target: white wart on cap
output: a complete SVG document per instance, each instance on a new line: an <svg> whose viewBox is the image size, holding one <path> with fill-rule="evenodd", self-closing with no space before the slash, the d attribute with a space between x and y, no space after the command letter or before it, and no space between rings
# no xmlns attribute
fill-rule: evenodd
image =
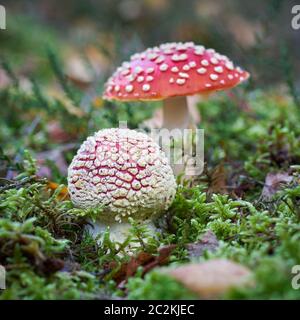
<svg viewBox="0 0 300 320"><path fill-rule="evenodd" d="M185 96L198 94L220 90L225 90L233 87L244 81L249 77L249 73L234 65L227 57L218 53L213 49L207 49L200 45L196 45L192 42L183 43L169 43L163 44L158 47L150 48L143 52L135 54L131 57L130 61L122 64L107 82L104 94L104 99L130 101L139 100L159 100L177 96Z"/></svg>

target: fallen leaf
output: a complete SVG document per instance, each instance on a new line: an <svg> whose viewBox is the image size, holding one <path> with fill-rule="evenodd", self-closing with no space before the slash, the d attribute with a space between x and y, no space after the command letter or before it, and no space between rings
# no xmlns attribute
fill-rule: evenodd
<svg viewBox="0 0 300 320"><path fill-rule="evenodd" d="M45 274L49 275L57 271L62 270L65 264L63 260L59 258L48 257L43 254L45 253L42 252L39 244L31 239L22 235L19 240L20 244L20 246L25 255L34 263L35 267L36 267Z"/></svg>
<svg viewBox="0 0 300 320"><path fill-rule="evenodd" d="M40 266L42 271L44 274L49 275L54 273L58 271L62 271L65 265L64 261L62 259L56 258L46 258L43 262L41 266Z"/></svg>
<svg viewBox="0 0 300 320"><path fill-rule="evenodd" d="M56 147L55 149L43 151L36 154L35 156L39 168L37 174L40 177L45 177L51 180L52 176L51 164L49 164L49 161L52 161L56 166L60 173L65 176L67 175L68 167L68 165L65 159L64 153L70 150L74 150L74 149L78 148L78 144L74 143L67 143L69 144L64 144Z"/></svg>
<svg viewBox="0 0 300 320"><path fill-rule="evenodd" d="M65 185L60 191L57 197L58 197L59 200L65 200L69 198L68 188ZM47 184L48 189L49 189L54 192L60 185L54 182L50 181Z"/></svg>
<svg viewBox="0 0 300 320"><path fill-rule="evenodd" d="M81 89L86 89L92 84L93 80L93 78L91 73L84 62L79 56L73 55L69 56L66 60L66 75L71 82L75 85Z"/></svg>
<svg viewBox="0 0 300 320"><path fill-rule="evenodd" d="M145 274L157 266L161 266L166 264L172 252L176 247L176 245L170 245L159 248L158 255L154 255L149 253L143 252L139 253L137 257L132 257L129 262L123 263L117 272L113 275L113 279L115 280L117 284L124 284L128 279L130 277L134 275L139 267L143 267L143 275ZM116 262L112 262L107 265L104 269L109 270L113 270L116 266Z"/></svg>
<svg viewBox="0 0 300 320"><path fill-rule="evenodd" d="M58 169L62 175L67 175L68 167L67 163L61 150L60 149L56 149L54 150L44 151L36 154L36 158L39 169L37 173L38 176L42 177L51 178L52 173L51 168L47 165L47 161L51 160L52 161L53 161Z"/></svg>
<svg viewBox="0 0 300 320"><path fill-rule="evenodd" d="M188 251L190 259L191 258L202 256L205 251L215 251L216 249L219 245L219 243L216 236L213 232L209 230L203 236L199 242L187 244L186 247Z"/></svg>
<svg viewBox="0 0 300 320"><path fill-rule="evenodd" d="M171 270L166 268L163 272L168 272L166 273L181 283L187 288L199 295L199 297L207 299L212 298L216 298L223 294L230 289L234 287L253 284L253 280L251 278L251 273L249 269L241 265L231 261L223 259L214 259L206 262L195 264L187 264Z"/></svg>
<svg viewBox="0 0 300 320"><path fill-rule="evenodd" d="M65 143L70 141L74 139L76 136L73 132L73 134L66 132L62 126L59 122L60 121L53 120L51 121L49 121L47 125L47 131L50 141L56 143Z"/></svg>
<svg viewBox="0 0 300 320"><path fill-rule="evenodd" d="M129 262L123 263L117 272L112 276L116 283L123 287L129 277L133 276L136 272L138 268L142 266L143 270L142 275L144 275L156 267L166 265L172 252L177 248L177 244L172 244L160 248L157 255L155 255L143 252L139 253L137 257L132 257ZM196 257L202 255L205 250L214 251L218 246L218 241L214 233L209 230L202 238L198 243L192 244L187 244L186 247L189 252L190 257ZM105 266L105 274L117 267L116 262L112 262Z"/></svg>
<svg viewBox="0 0 300 320"><path fill-rule="evenodd" d="M225 194L223 193L228 193L226 184L227 174L226 170L225 169L224 164L221 163L214 168L212 173L211 176L211 182L208 191L208 193L212 194L213 193L220 193Z"/></svg>
<svg viewBox="0 0 300 320"><path fill-rule="evenodd" d="M293 179L293 177L288 173L268 173L266 177L264 186L262 191L261 198L267 200L272 198L272 197L282 186L284 184L290 183Z"/></svg>
<svg viewBox="0 0 300 320"><path fill-rule="evenodd" d="M154 261L149 263L146 265L145 266L143 271L143 275L145 274L157 266L161 266L166 264L168 262L169 258L173 251L177 246L178 245L172 244L174 245L170 245L162 247L159 250L159 255L155 257Z"/></svg>
<svg viewBox="0 0 300 320"><path fill-rule="evenodd" d="M68 113L78 117L79 118L83 117L85 116L85 112L80 108L79 107L74 105L72 101L67 97L65 96L63 92L53 89L49 89L48 92L49 96L58 101L62 104Z"/></svg>
<svg viewBox="0 0 300 320"><path fill-rule="evenodd" d="M93 70L93 71L96 75L97 76L101 76L99 75L103 74L108 71L108 68L109 62L106 56L102 53L101 53L99 49L91 45L85 49L85 54Z"/></svg>

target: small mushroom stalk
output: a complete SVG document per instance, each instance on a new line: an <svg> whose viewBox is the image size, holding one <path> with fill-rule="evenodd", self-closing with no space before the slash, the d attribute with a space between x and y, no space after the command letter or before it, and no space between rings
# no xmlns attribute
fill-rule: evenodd
<svg viewBox="0 0 300 320"><path fill-rule="evenodd" d="M170 98L163 101L163 108L156 109L152 118L146 120L142 122L141 128L153 129L166 128L170 130L174 128L183 128L181 129L190 128L192 129L197 127L201 120L201 115L197 105L207 98L209 94L195 95L186 97L186 101L179 99ZM172 107L176 104L176 110ZM175 111L179 109L179 113ZM187 107L184 105L187 104ZM182 103L179 102L182 101Z"/></svg>
<svg viewBox="0 0 300 320"><path fill-rule="evenodd" d="M172 130L177 128L180 129L189 128L190 124L194 122L189 111L188 105L186 97L173 97L171 98L165 99L163 102L163 123L162 127L165 128Z"/></svg>
<svg viewBox="0 0 300 320"><path fill-rule="evenodd" d="M164 100L163 105L163 118L162 129L168 129L170 136L175 140L172 148L169 143L166 144L162 143L161 147L169 156L174 174L177 176L188 171L188 167L186 155L190 155L190 142L194 139L186 139L186 129L191 129L190 135L196 128L196 123L200 121L200 115L197 109L197 104L200 100L200 96L191 96L187 97L175 97ZM165 131L161 131L162 135ZM167 139L163 139L164 143ZM188 178L184 175L184 179ZM158 137L161 137L160 132Z"/></svg>
<svg viewBox="0 0 300 320"><path fill-rule="evenodd" d="M94 236L105 231L109 226L112 239L122 242L129 234L130 225L128 221L129 217L138 222L149 225L152 231L154 229L153 220L164 213L172 203L176 192L176 182L171 168L165 155L154 141L145 134L130 129L105 129L98 132L84 142L73 159L68 171L68 182L70 197L75 206L81 208L103 208L103 212L96 221L89 229Z"/></svg>
<svg viewBox="0 0 300 320"><path fill-rule="evenodd" d="M131 234L131 230L133 226L128 222L104 222L99 219L95 222L91 221L90 222L86 229L94 238L99 238L100 242L102 241L102 236L109 229L110 239L117 243L123 243ZM155 236L155 233L159 231L155 225L153 220L149 219L144 221L140 221L141 224L146 227L148 232L153 236ZM100 239L99 237L100 234Z"/></svg>

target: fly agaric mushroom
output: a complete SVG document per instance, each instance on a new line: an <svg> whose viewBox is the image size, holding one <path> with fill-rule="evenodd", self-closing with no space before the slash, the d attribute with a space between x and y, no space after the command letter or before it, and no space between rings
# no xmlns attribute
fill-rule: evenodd
<svg viewBox="0 0 300 320"><path fill-rule="evenodd" d="M121 65L107 82L104 94L104 98L109 100L132 101L155 100L164 100L163 105L163 127L169 129L177 128L182 129L188 128L194 121L189 109L186 97L194 95L211 93L215 91L228 89L233 87L244 81L249 77L249 73L234 65L227 57L218 53L213 49L207 49L200 45L196 45L192 42L183 43L169 43L163 44L158 47L150 48L143 52L135 54L131 57L130 62L125 62Z"/></svg>
<svg viewBox="0 0 300 320"><path fill-rule="evenodd" d="M73 159L68 171L68 186L71 199L75 206L81 208L92 208L103 207L103 214L97 222L93 231L94 235L110 227L111 238L118 241L124 240L131 225L127 222L129 217L146 223L153 228L152 220L163 212L172 204L176 191L176 183L172 170L164 153L154 141L145 134L133 130L113 128L100 130L84 142Z"/></svg>

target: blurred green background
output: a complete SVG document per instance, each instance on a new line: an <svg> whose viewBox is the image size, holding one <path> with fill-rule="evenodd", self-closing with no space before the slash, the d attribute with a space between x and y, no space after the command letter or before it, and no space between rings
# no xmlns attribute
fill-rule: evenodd
<svg viewBox="0 0 300 320"><path fill-rule="evenodd" d="M266 86L283 81L285 69L280 67L288 61L292 66L294 75L299 75L300 33L291 28L291 9L298 1L268 0L239 1L235 0L130 0L117 0L59 1L42 0L36 1L13 0L1 2L7 9L7 30L0 33L1 55L12 61L21 63L20 72L25 73L32 72L43 73L45 66L42 53L46 46L57 46L60 40L65 46L63 54L66 59L70 58L75 49L81 49L83 55L96 53L91 51L96 47L104 55L108 55L110 63L114 66L134 52L165 42L176 41L193 41L215 49L227 55L252 73L252 80ZM111 66L103 61L99 71L102 76ZM26 49L31 56L23 57ZM34 64L37 59L41 64Z"/></svg>

